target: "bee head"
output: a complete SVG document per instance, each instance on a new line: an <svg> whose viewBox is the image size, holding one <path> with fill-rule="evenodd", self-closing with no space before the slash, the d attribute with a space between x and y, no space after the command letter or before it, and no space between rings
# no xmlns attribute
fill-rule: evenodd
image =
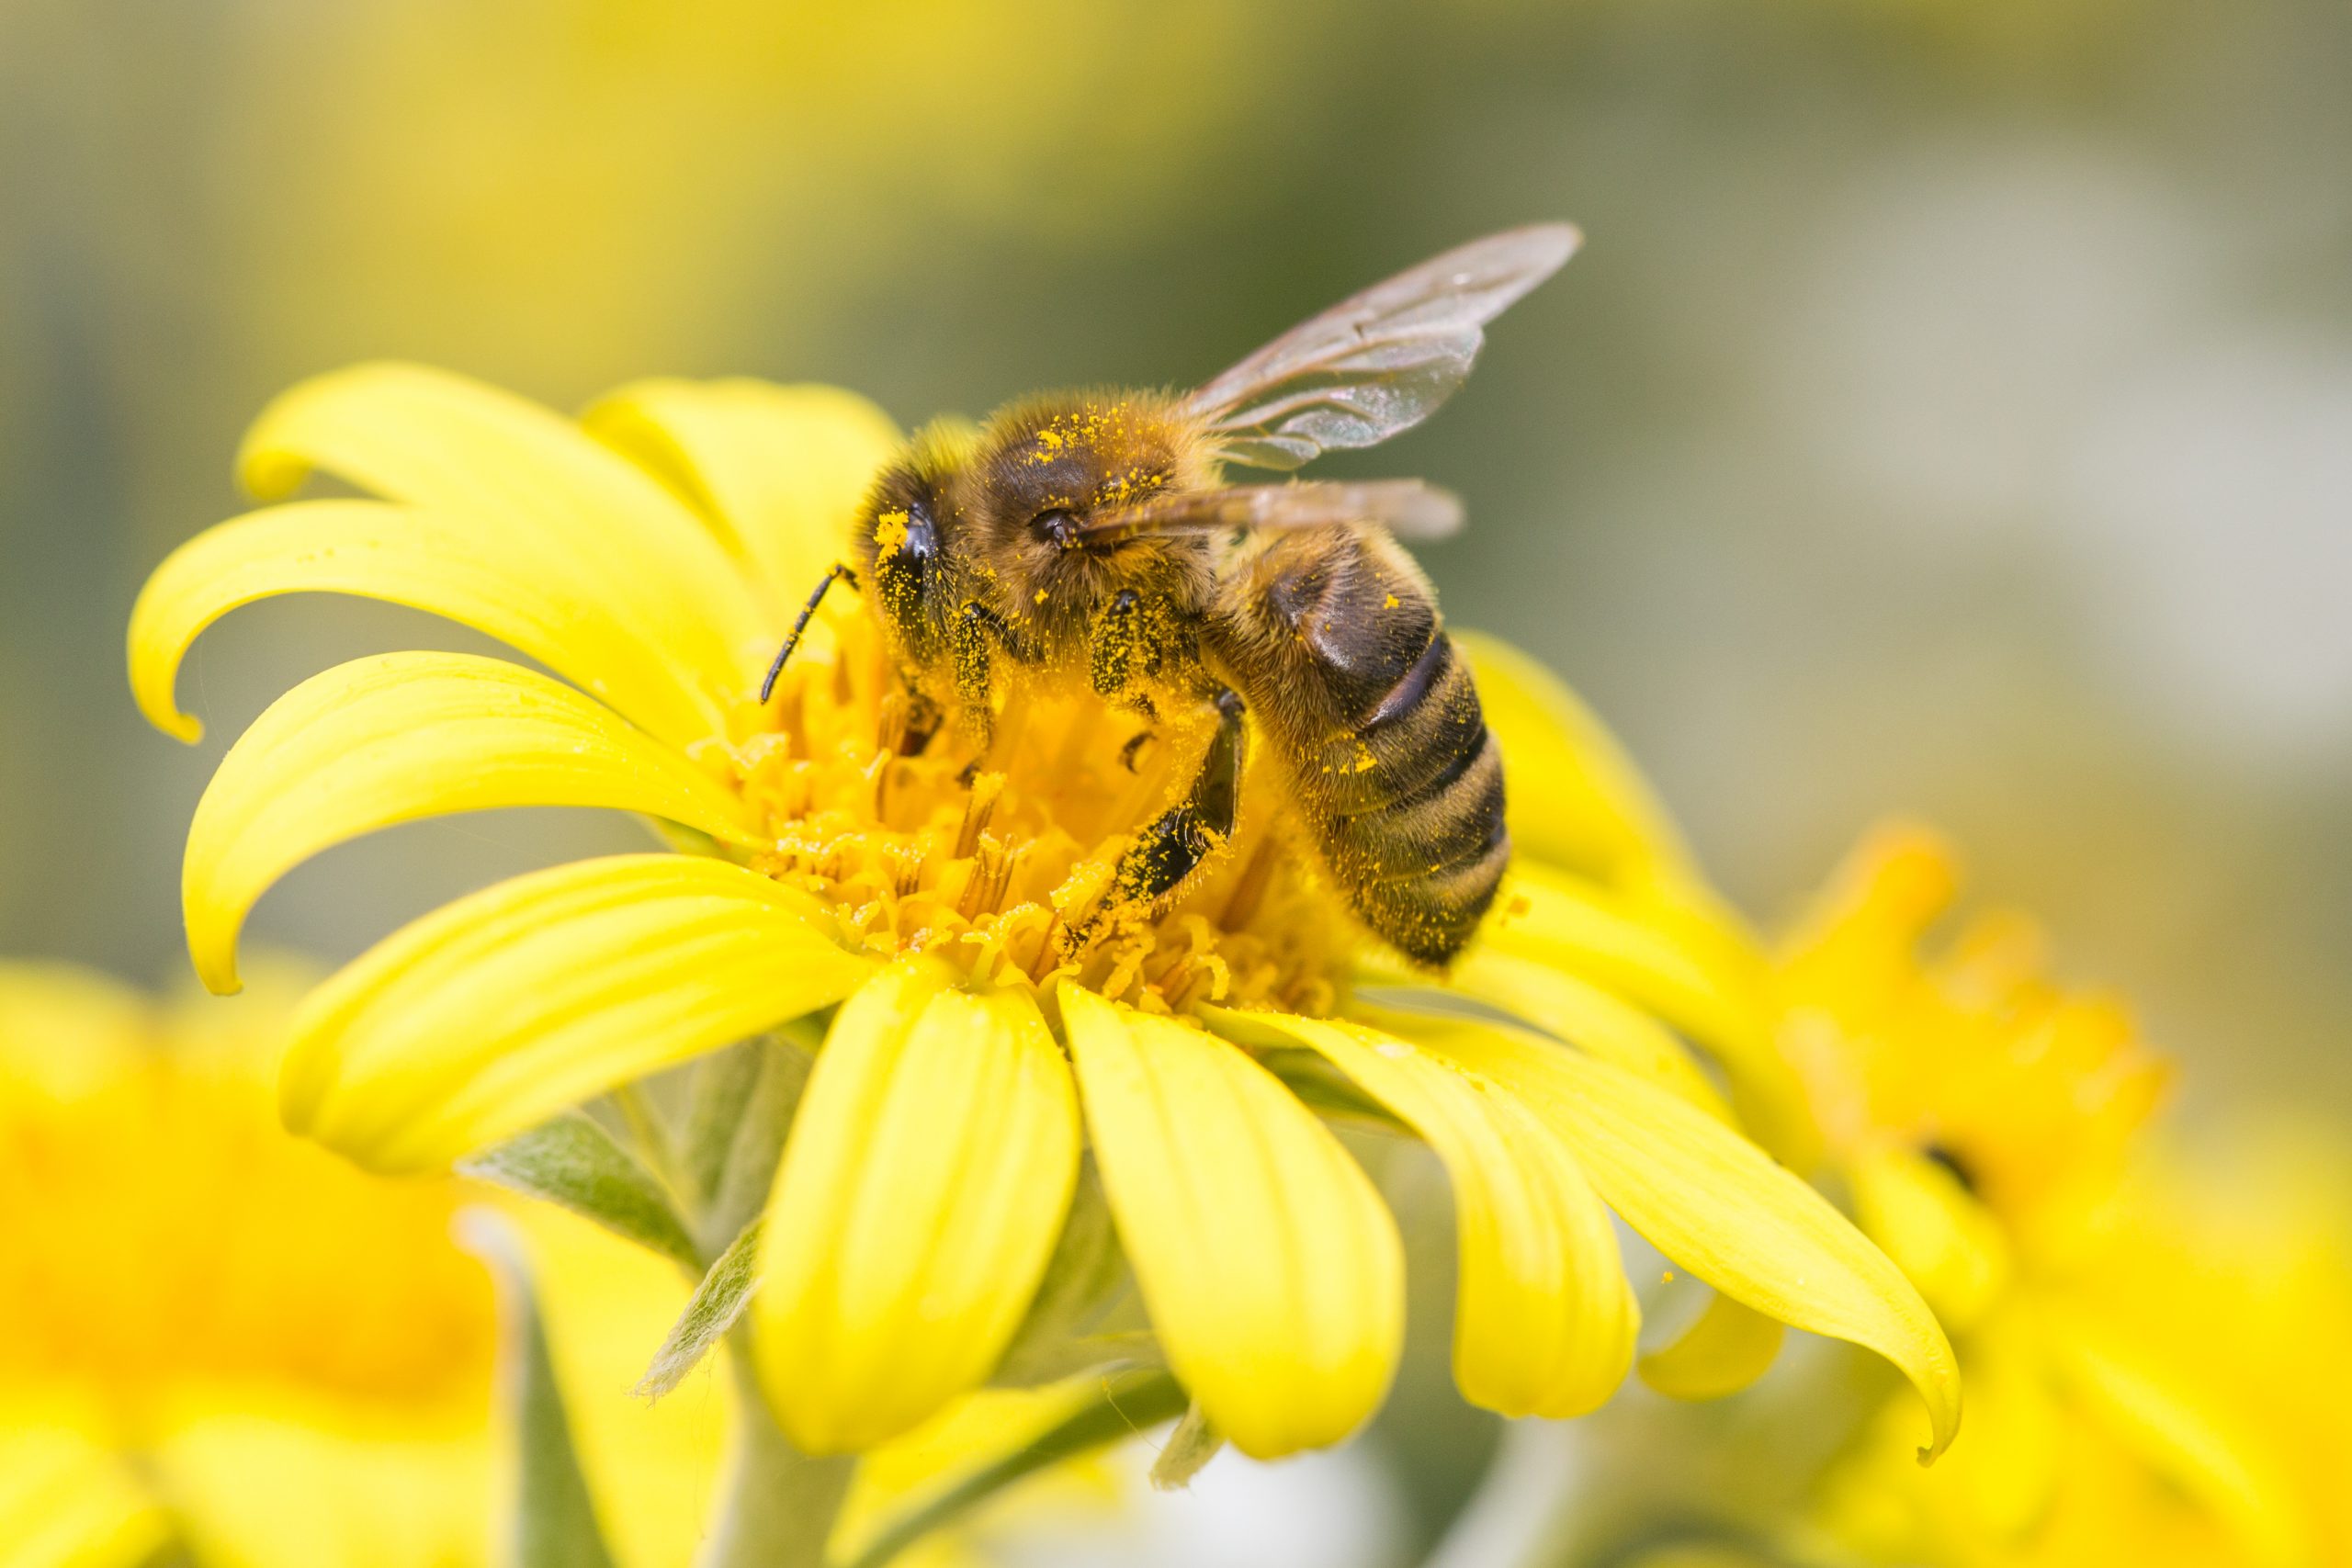
<svg viewBox="0 0 2352 1568"><path fill-rule="evenodd" d="M1054 396L1014 405L993 418L985 431L963 508L983 547L1044 566L1056 555L1093 553L1083 533L1088 523L1102 512L1196 479L1192 470L1200 465L1185 427L1161 400L1148 394L1108 392Z"/></svg>
<svg viewBox="0 0 2352 1568"><path fill-rule="evenodd" d="M907 652L919 662L932 657L955 603L956 526L949 495L954 475L972 453L975 433L967 423L943 420L918 432L901 457L878 473L860 507L850 535L850 564Z"/></svg>

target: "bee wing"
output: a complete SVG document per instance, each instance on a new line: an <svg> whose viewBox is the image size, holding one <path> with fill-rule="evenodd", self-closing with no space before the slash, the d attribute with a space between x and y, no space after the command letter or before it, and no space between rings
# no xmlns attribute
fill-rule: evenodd
<svg viewBox="0 0 2352 1568"><path fill-rule="evenodd" d="M1186 405L1216 435L1223 457L1249 466L1281 470L1294 469L1325 451L1373 446L1422 421L1463 384L1483 343L1483 325L1560 268L1580 243L1580 232L1567 224L1543 224L1510 231L1467 243L1365 290L1286 333L1195 391Z"/></svg>
<svg viewBox="0 0 2352 1568"><path fill-rule="evenodd" d="M1414 479L1359 482L1302 482L1240 486L1165 494L1098 513L1079 531L1076 538L1091 543L1106 543L1149 534L1216 532L1242 528L1298 529L1367 523L1380 525L1401 536L1428 539L1456 533L1464 521L1461 502L1450 492Z"/></svg>

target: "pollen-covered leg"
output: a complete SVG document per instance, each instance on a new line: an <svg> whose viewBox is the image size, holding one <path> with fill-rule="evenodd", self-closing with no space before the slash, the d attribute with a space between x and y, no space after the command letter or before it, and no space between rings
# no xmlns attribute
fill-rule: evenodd
<svg viewBox="0 0 2352 1568"><path fill-rule="evenodd" d="M952 657L954 684L962 714L974 743L985 753L994 739L994 716L990 702L992 692L992 643L997 641L998 624L986 607L976 602L967 602L960 610L953 625Z"/></svg>
<svg viewBox="0 0 2352 1568"><path fill-rule="evenodd" d="M1243 702L1232 690L1220 690L1215 699L1219 725L1186 798L1147 826L1118 863L1114 885L1122 900L1154 906L1174 890L1204 859L1231 837L1237 821L1244 756Z"/></svg>
<svg viewBox="0 0 2352 1568"><path fill-rule="evenodd" d="M1117 698L1144 669L1146 648L1142 598L1133 587L1119 591L1095 619L1090 636L1090 681L1094 693L1105 698Z"/></svg>

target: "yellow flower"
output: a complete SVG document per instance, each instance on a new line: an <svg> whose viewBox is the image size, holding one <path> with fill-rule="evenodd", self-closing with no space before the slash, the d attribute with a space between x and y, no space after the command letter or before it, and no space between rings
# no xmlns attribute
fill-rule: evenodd
<svg viewBox="0 0 2352 1568"><path fill-rule="evenodd" d="M105 1564L139 1562L178 1532L220 1562L434 1563L478 1559L488 1524L488 1380L496 1333L487 1280L449 1236L452 1183L391 1183L366 1176L277 1127L267 1086L266 1020L286 1016L266 994L237 1008L232 1021L171 1012L96 976L60 966L0 965L0 1558L11 1563ZM262 989L292 999L282 979Z"/></svg>
<svg viewBox="0 0 2352 1568"><path fill-rule="evenodd" d="M2067 993L2047 980L2035 931L2015 915L1978 919L1934 957L1917 948L1956 892L1951 852L1924 830L1895 826L1868 840L1789 943L1780 968L1785 1047L1809 1083L1831 1161L1852 1188L1860 1221L1957 1330L1972 1391L1973 1440L1930 1475L1903 1462L1891 1420L1825 1483L1815 1523L1863 1561L1962 1564L2283 1564L2343 1561L2352 1543L2340 1485L2352 1462L2339 1420L2352 1381L2335 1349L2352 1330L2352 1256L2346 1247L2343 1165L2225 1198L2212 1177L2155 1154L2146 1126L2169 1075L2112 998Z"/></svg>
<svg viewBox="0 0 2352 1568"><path fill-rule="evenodd" d="M288 591L355 592L429 609L496 636L571 682L482 657L406 652L342 665L289 692L229 750L192 823L184 883L191 953L209 986L233 989L238 927L274 879L319 850L399 820L508 805L605 806L653 817L677 849L572 863L493 886L406 927L326 983L306 1004L280 1085L288 1124L375 1169L431 1170L599 1093L760 1031L834 1010L772 1190L751 1325L768 1400L789 1438L814 1452L865 1448L910 1429L989 1375L1032 1302L1090 1149L1159 1344L1209 1422L1259 1457L1340 1439L1378 1406L1397 1360L1403 1300L1399 1238L1368 1178L1307 1102L1336 1105L1425 1140L1453 1179L1463 1251L1454 1369L1469 1398L1509 1414L1574 1415L1604 1400L1631 1363L1636 1319L1608 1209L1729 1295L1781 1320L1859 1341L1896 1360L1927 1399L1939 1448L1957 1422L1958 1391L1943 1334L1902 1276L1816 1195L1741 1135L1678 1028L1723 1059L1745 1100L1771 1101L1757 977L1598 728L1517 656L1487 648L1480 666L1529 851L1484 942L1447 985L1396 971L1362 943L1287 841L1278 782L1253 779L1236 840L1170 912L1061 961L1058 939L1103 891L1122 840L1175 787L1169 765L1121 766L1125 725L1095 703L1039 695L1000 721L1010 740L976 778L948 745L899 754L905 713L855 602L829 611L763 708L759 674L898 435L868 403L831 389L655 381L622 389L576 423L479 385L413 367L365 367L301 385L269 408L246 443L243 477L265 498L286 497L315 466L380 499L296 501L229 522L188 543L149 582L130 626L132 688L156 724L193 739L172 690L188 644L229 608ZM1404 987L1390 1002L1487 1000L1554 1032L1370 1007L1364 980Z"/></svg>
<svg viewBox="0 0 2352 1568"><path fill-rule="evenodd" d="M484 1270L451 1239L458 1205L489 1196L444 1178L393 1182L367 1175L278 1126L268 1079L300 984L290 965L274 963L232 1007L158 1004L102 976L65 965L0 962L0 1561L14 1568L91 1568L141 1562L178 1535L207 1562L243 1568L447 1568L492 1561L493 1495L507 1469L490 1407L497 1328ZM719 1462L724 1397L683 1396L651 1408L626 1393L685 1295L673 1269L584 1222L545 1206L516 1204L575 1440L609 1542L622 1564L684 1566L701 1540ZM1017 1448L1094 1391L1060 1387L978 1393L862 1465L841 1537L852 1544L956 1472Z"/></svg>

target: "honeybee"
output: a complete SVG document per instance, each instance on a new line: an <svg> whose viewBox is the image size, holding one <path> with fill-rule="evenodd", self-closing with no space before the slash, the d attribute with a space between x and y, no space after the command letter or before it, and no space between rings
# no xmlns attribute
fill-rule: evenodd
<svg viewBox="0 0 2352 1568"><path fill-rule="evenodd" d="M1227 485L1227 465L1290 471L1329 450L1373 446L1423 421L1467 378L1487 321L1561 267L1580 242L1571 226L1518 228L1452 250L1317 314L1193 391L1095 390L1033 396L1002 407L978 428L941 426L921 434L876 480L854 523L848 555L816 588L762 688L763 703L827 588L842 580L866 592L911 704L915 749L948 716L985 752L1007 678L1079 682L1156 726L1189 707L1212 733L1185 795L1141 829L1118 863L1112 886L1133 907L1161 908L1236 828L1250 716L1281 762L1329 876L1370 931L1418 963L1442 966L1466 943L1493 898L1509 857L1502 767L1465 660L1444 631L1430 584L1396 538L1443 536L1462 522L1456 498L1415 480Z"/></svg>

